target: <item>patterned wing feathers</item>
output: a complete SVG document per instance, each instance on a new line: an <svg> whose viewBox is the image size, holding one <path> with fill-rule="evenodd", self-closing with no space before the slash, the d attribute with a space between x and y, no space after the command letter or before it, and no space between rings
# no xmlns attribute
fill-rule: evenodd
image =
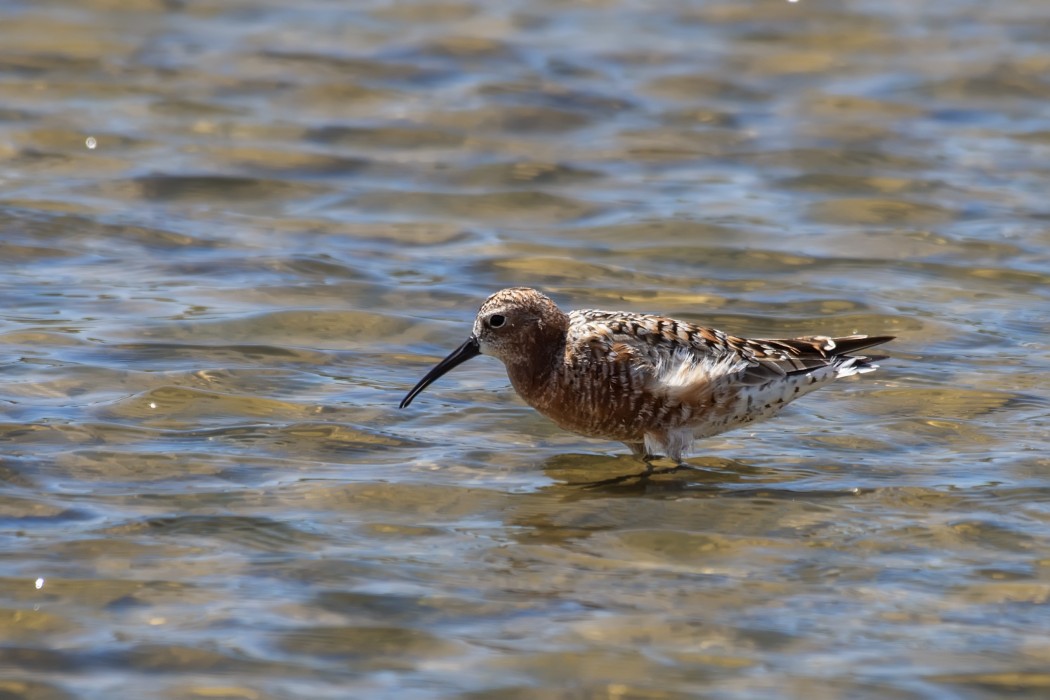
<svg viewBox="0 0 1050 700"><path fill-rule="evenodd" d="M761 383L769 380L809 371L853 359L859 369L885 356L857 356L852 353L890 341L894 337L856 335L837 337L819 336L785 339L749 339L729 335L719 330L702 327L661 316L585 310L572 312L570 331L576 343L604 346L610 351L617 345L615 354L622 358L629 355L633 363L641 363L654 369L667 367L674 362L704 362L713 370L717 367L725 372L744 370L741 380L744 384Z"/></svg>

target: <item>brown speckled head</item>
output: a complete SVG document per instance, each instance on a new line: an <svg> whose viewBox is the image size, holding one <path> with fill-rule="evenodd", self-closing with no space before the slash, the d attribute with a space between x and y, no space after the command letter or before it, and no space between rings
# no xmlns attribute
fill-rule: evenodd
<svg viewBox="0 0 1050 700"><path fill-rule="evenodd" d="M479 309L471 337L429 371L402 400L400 407L404 408L431 383L460 364L480 354L492 355L500 360L506 365L513 384L518 388L518 380L534 381L545 375L544 369L548 369L555 354L563 348L565 335L569 322L567 315L560 311L550 298L530 288L517 287L504 289L490 296Z"/></svg>
<svg viewBox="0 0 1050 700"><path fill-rule="evenodd" d="M508 366L531 365L564 344L557 339L563 338L568 326L568 318L549 297L531 288L517 287L504 289L490 296L480 307L473 328L473 335L477 340L481 353L498 358Z"/></svg>

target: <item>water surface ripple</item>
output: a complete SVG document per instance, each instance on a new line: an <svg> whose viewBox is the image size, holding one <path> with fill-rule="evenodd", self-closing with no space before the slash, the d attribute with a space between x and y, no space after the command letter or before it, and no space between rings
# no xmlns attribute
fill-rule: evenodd
<svg viewBox="0 0 1050 700"><path fill-rule="evenodd" d="M0 6L0 697L11 698L679 698L1044 698L1050 685L1050 361L1045 340L1050 329L1050 4L1040 0L1005 3L801 2L374 0L367 2L16 0ZM586 489L573 485L636 471L622 446L565 434L520 403L497 362L480 358L440 381L404 412L396 403L434 361L461 341L482 298L511 284L540 287L566 306L659 311L751 336L861 332L898 335L881 372L819 392L772 422L702 442L693 460L702 471Z"/></svg>

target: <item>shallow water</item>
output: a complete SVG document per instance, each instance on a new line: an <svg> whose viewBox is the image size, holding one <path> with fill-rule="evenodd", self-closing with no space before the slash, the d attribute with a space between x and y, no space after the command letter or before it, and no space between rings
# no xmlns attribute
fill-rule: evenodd
<svg viewBox="0 0 1050 700"><path fill-rule="evenodd" d="M1043 698L1050 687L1050 507L1048 309L1050 298L1050 4L1037 0L1006 3L743 2L439 2L53 1L0 6L0 539L0 695L6 698L210 697L585 698ZM464 339L480 300L508 285L539 286L565 305L663 312L750 336L861 332L898 335L882 370L803 399L774 421L703 441L692 461L703 470L587 490L575 485L638 471L622 446L564 434L516 399L498 362L481 357L439 381L404 412L395 405L432 363Z"/></svg>

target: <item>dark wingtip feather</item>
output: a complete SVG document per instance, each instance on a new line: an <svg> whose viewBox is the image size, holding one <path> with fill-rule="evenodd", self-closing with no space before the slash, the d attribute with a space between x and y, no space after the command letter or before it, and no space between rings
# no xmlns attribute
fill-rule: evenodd
<svg viewBox="0 0 1050 700"><path fill-rule="evenodd" d="M868 348L884 344L889 342L895 340L895 336L844 336L846 337L830 338L835 343L835 347L828 352L833 356L850 354Z"/></svg>
<svg viewBox="0 0 1050 700"><path fill-rule="evenodd" d="M767 340L742 340L742 346L752 353L750 358L755 364L746 371L749 382L760 382L779 376L789 376L807 373L817 368L832 365L840 366L848 363L852 366L869 371L876 367L873 363L880 359L885 359L885 355L854 355L853 353L894 340L893 336L874 336L855 335L842 337L813 336L800 338Z"/></svg>

